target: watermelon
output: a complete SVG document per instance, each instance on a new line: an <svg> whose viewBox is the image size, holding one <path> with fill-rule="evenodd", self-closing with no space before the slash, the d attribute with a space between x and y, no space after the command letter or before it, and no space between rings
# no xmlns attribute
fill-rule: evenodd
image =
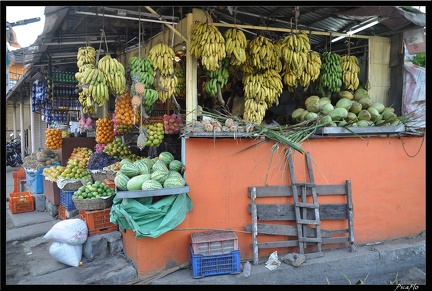
<svg viewBox="0 0 432 291"><path fill-rule="evenodd" d="M144 159L138 159L140 160L136 160L133 164L138 167L138 168L140 172L140 174L149 174L150 172L150 170L148 166L145 161L142 160Z"/></svg>
<svg viewBox="0 0 432 291"><path fill-rule="evenodd" d="M155 180L150 179L143 182L142 186L142 190L153 190L162 189L163 187L161 183Z"/></svg>
<svg viewBox="0 0 432 291"><path fill-rule="evenodd" d="M169 164L168 166L169 170L174 171L181 172L183 165L183 163L181 161L177 160L172 160Z"/></svg>
<svg viewBox="0 0 432 291"><path fill-rule="evenodd" d="M169 175L169 171L159 170L157 170L152 173L151 174L151 179L160 182L162 185L166 179L167 179Z"/></svg>
<svg viewBox="0 0 432 291"><path fill-rule="evenodd" d="M180 173L176 171L171 171L170 169L169 174L168 178L169 177L178 177L183 178L183 177Z"/></svg>
<svg viewBox="0 0 432 291"><path fill-rule="evenodd" d="M142 190L142 185L144 181L152 179L151 178L151 174L140 174L142 175L138 175L131 178L129 180L127 183L127 190L131 191L136 190Z"/></svg>
<svg viewBox="0 0 432 291"><path fill-rule="evenodd" d="M153 172L157 170L163 170L167 172L169 172L169 170L166 164L164 164L166 163L160 160L157 160L152 167L152 170Z"/></svg>
<svg viewBox="0 0 432 291"><path fill-rule="evenodd" d="M166 165L170 165L169 164L173 159L174 161L174 156L169 152L168 151L164 151L160 153L158 157L159 159L159 160L163 161Z"/></svg>
<svg viewBox="0 0 432 291"><path fill-rule="evenodd" d="M169 177L164 181L163 186L165 188L171 188L182 187L186 184L184 179L183 178L175 177Z"/></svg>
<svg viewBox="0 0 432 291"><path fill-rule="evenodd" d="M123 164L125 165L121 166L120 171L121 172L130 178L134 176L136 176L140 174L140 170L135 164L131 163L129 164Z"/></svg>
<svg viewBox="0 0 432 291"><path fill-rule="evenodd" d="M123 172L118 171L116 174L116 176L114 178L114 182L117 188L121 190L127 190L127 184L130 179L129 177L122 173Z"/></svg>

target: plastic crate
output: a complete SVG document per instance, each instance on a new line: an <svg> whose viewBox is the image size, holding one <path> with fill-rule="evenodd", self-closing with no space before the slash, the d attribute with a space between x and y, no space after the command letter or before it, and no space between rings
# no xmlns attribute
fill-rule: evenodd
<svg viewBox="0 0 432 291"><path fill-rule="evenodd" d="M110 212L111 208L105 208L107 209L90 211L82 210L79 211L79 215L81 220L85 221L88 229L88 235L91 236L109 232L116 231L118 230L118 225L110 222Z"/></svg>
<svg viewBox="0 0 432 291"><path fill-rule="evenodd" d="M207 232L203 232L193 233L191 235L192 246L194 254L201 254L205 255L230 253L232 251L238 249L238 239L234 232L226 231L211 231Z"/></svg>
<svg viewBox="0 0 432 291"><path fill-rule="evenodd" d="M13 172L14 186L14 192L22 192L21 186L22 188L21 181L26 179L26 173L24 169L24 168L21 167L21 168Z"/></svg>
<svg viewBox="0 0 432 291"><path fill-rule="evenodd" d="M61 205L59 205L58 208L58 218L59 220L63 220L67 219L66 213L66 209L65 206Z"/></svg>
<svg viewBox="0 0 432 291"><path fill-rule="evenodd" d="M190 253L191 259L192 275L194 279L210 276L229 274L237 274L241 272L240 257L240 251L239 249L231 251L229 254L209 255L194 254L193 252L192 245L190 245Z"/></svg>
<svg viewBox="0 0 432 291"><path fill-rule="evenodd" d="M69 191L65 191L61 189L60 190L60 205L61 205L65 206L66 210L74 210L76 209L75 205L72 200L72 197L75 191L76 190Z"/></svg>
<svg viewBox="0 0 432 291"><path fill-rule="evenodd" d="M35 209L34 197L32 196L30 192L26 191L27 192L14 192L9 194L9 207L10 211L14 214L18 213L29 212L34 211Z"/></svg>
<svg viewBox="0 0 432 291"><path fill-rule="evenodd" d="M104 179L103 183L104 182L109 188L115 189L115 184L113 180L108 179Z"/></svg>

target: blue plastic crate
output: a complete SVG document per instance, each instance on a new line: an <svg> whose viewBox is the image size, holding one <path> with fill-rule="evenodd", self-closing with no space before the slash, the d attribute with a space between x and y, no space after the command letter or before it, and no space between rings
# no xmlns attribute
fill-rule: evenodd
<svg viewBox="0 0 432 291"><path fill-rule="evenodd" d="M224 254L211 255L193 254L193 250L190 244L190 251L192 271L193 278L197 279L209 276L229 274L237 274L241 272L240 257L240 251L239 249L231 251L230 253Z"/></svg>
<svg viewBox="0 0 432 291"><path fill-rule="evenodd" d="M60 204L64 206L66 209L67 210L75 210L76 208L72 200L72 197L75 191L76 190L69 191L65 191L61 189L60 190Z"/></svg>

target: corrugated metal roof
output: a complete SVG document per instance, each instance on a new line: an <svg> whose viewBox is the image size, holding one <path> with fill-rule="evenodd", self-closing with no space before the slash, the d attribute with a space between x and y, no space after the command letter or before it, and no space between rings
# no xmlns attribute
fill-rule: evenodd
<svg viewBox="0 0 432 291"><path fill-rule="evenodd" d="M109 43L110 54L115 54L117 50L122 51L139 43L139 30L142 34L142 42L150 39L164 29L163 21L170 23L176 23L183 18L195 8L202 9L210 14L214 22L234 23L246 25L289 29L296 28L311 31L339 33L345 33L351 28L369 18L376 16L384 16L388 18L380 23L361 32L362 35L388 36L425 25L425 14L417 10L403 9L396 6L343 7L331 6L150 6L45 6L45 24L43 32L31 47L17 53L21 61L24 55L25 62L37 66L47 65L50 57L56 54L59 58L51 59L52 63L62 65L69 63L73 66L76 61L76 53L79 47L84 46L86 42L99 47L102 28ZM310 34L310 40L312 49L320 53L329 49L330 39L328 35ZM265 37L282 38L288 34L287 32L267 32ZM346 42L331 43L333 50L346 49ZM361 39L353 40L353 45L361 45ZM147 21L138 25L138 18ZM14 98L12 92L6 98ZM252 39L253 35L247 34L248 38ZM258 33L259 29L252 32Z"/></svg>

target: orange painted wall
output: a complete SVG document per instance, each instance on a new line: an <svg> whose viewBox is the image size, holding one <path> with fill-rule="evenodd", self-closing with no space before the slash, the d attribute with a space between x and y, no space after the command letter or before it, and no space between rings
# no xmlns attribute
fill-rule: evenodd
<svg viewBox="0 0 432 291"><path fill-rule="evenodd" d="M129 258L133 261L139 274L152 273L190 261L189 248L191 233L215 229L234 230L237 236L242 260L252 258L252 235L245 232L245 225L251 224L251 216L248 212L248 186L283 185L290 185L289 174L284 156L285 151L280 148L271 158L272 141L256 147L257 141L244 138L187 138L185 142L185 177L190 189L189 195L193 203L193 208L187 215L186 219L175 229L157 238L135 238L134 232L127 230L123 236L124 249ZM426 141L421 137L367 137L323 138L319 137L304 142L302 148L310 153L314 163L313 168L316 184L342 184L351 179L354 210L354 232L355 244L379 241L418 234L426 228ZM304 181L306 170L304 156L296 153L294 157L296 176L297 181ZM272 203L293 203L289 198L272 198ZM274 249L264 249L259 252L260 257L267 257ZM280 255L293 251L285 248L277 250ZM333 222L326 221L325 229L331 229ZM330 202L328 196L325 203L340 202L337 198ZM340 228L340 222L335 221L333 227ZM244 151L248 146L254 146Z"/></svg>

